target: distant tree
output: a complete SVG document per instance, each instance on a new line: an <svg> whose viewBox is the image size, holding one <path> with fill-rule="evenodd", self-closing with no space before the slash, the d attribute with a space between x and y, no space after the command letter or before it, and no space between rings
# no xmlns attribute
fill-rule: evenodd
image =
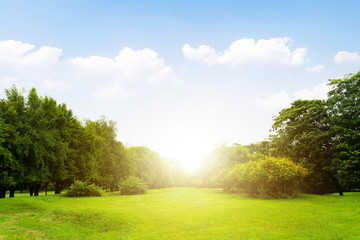
<svg viewBox="0 0 360 240"><path fill-rule="evenodd" d="M171 186L176 187L181 187L188 186L190 185L189 180L189 175L182 166L181 163L175 160L171 159L166 159L164 160L168 165L168 169L170 176L169 176L171 179Z"/></svg>
<svg viewBox="0 0 360 240"><path fill-rule="evenodd" d="M127 153L130 161L134 162L135 166L135 175L146 182L149 188L158 188L167 187L171 186L170 172L169 163L165 159L161 158L159 154L153 151L146 147L131 147L127 149Z"/></svg>
<svg viewBox="0 0 360 240"><path fill-rule="evenodd" d="M200 172L200 179L203 185L209 187L225 187L225 189L230 188L231 184L226 176L229 172L236 164L241 163L245 163L253 159L258 158L253 154L252 154L247 146L243 146L238 144L234 144L231 146L226 146L224 145L216 149L206 157L203 161L203 167Z"/></svg>

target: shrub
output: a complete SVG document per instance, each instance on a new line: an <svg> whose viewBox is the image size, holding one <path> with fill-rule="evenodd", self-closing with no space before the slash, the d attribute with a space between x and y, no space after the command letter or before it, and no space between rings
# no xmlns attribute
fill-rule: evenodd
<svg viewBox="0 0 360 240"><path fill-rule="evenodd" d="M286 158L266 157L256 161L251 161L247 163L236 165L230 173L233 179L236 179L238 184L244 191L256 196L265 194L271 197L277 198L281 198L294 195L295 191L295 186L301 179L307 175L307 169L303 167L300 163L295 163Z"/></svg>
<svg viewBox="0 0 360 240"><path fill-rule="evenodd" d="M89 184L88 182L76 181L75 182L72 186L71 186L69 190L67 191L66 196L71 197L82 197L97 196L101 196L101 192L102 192L101 188L100 188L93 184Z"/></svg>
<svg viewBox="0 0 360 240"><path fill-rule="evenodd" d="M141 179L137 177L133 176L129 176L124 179L123 179L119 185L120 192L122 195L126 195L143 194L147 191L147 186L145 182Z"/></svg>

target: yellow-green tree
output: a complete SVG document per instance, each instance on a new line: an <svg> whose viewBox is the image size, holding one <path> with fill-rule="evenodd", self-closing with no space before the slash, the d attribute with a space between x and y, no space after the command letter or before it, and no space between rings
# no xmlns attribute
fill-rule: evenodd
<svg viewBox="0 0 360 240"><path fill-rule="evenodd" d="M230 173L230 176L237 181L237 186L246 192L256 195L259 194L267 194L273 196L279 196L279 194L284 194L291 195L294 193L296 185L299 181L307 175L307 169L303 167L301 163L295 163L288 158L270 157L263 157L265 158L244 163L237 164Z"/></svg>

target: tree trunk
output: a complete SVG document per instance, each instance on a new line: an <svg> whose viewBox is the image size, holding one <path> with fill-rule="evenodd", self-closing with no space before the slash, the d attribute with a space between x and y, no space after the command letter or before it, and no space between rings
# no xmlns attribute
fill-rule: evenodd
<svg viewBox="0 0 360 240"><path fill-rule="evenodd" d="M34 192L34 188L32 183L29 187L29 190L30 196L33 196Z"/></svg>
<svg viewBox="0 0 360 240"><path fill-rule="evenodd" d="M48 184L49 183L46 183L45 188L45 194L47 197Z"/></svg>
<svg viewBox="0 0 360 240"><path fill-rule="evenodd" d="M10 197L14 197L15 191L15 187L13 186L11 187L10 188Z"/></svg>
<svg viewBox="0 0 360 240"><path fill-rule="evenodd" d="M61 192L61 186L57 181L55 184L55 194L60 194Z"/></svg>
<svg viewBox="0 0 360 240"><path fill-rule="evenodd" d="M5 198L6 197L6 193L7 189L6 187L0 186L0 198Z"/></svg>
<svg viewBox="0 0 360 240"><path fill-rule="evenodd" d="M342 188L338 180L335 176L334 174L330 173L329 174L330 178L338 192L340 196L343 196L343 193Z"/></svg>
<svg viewBox="0 0 360 240"><path fill-rule="evenodd" d="M35 191L34 195L36 196L39 196L39 192L40 190L41 184L36 184L34 188L34 193Z"/></svg>

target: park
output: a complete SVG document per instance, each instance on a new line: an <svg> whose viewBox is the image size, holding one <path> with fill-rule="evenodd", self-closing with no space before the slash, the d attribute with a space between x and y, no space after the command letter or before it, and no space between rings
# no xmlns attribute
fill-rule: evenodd
<svg viewBox="0 0 360 240"><path fill-rule="evenodd" d="M147 240L232 240L263 239L360 240L360 43L360 0L329 1L322 0L272 1L143 0L5 1L0 6L0 240L104 239Z"/></svg>
<svg viewBox="0 0 360 240"><path fill-rule="evenodd" d="M237 194L225 193L220 189L196 188L168 188L152 190L142 195L123 195L109 194L102 197L68 198L61 195L41 195L35 198L31 198L26 194L13 198L0 199L0 239L7 239L145 239L260 239L358 239L360 235L359 225L360 207L360 193L345 193L343 197L337 194L319 195L304 195L300 198L290 199L253 199L244 194Z"/></svg>

